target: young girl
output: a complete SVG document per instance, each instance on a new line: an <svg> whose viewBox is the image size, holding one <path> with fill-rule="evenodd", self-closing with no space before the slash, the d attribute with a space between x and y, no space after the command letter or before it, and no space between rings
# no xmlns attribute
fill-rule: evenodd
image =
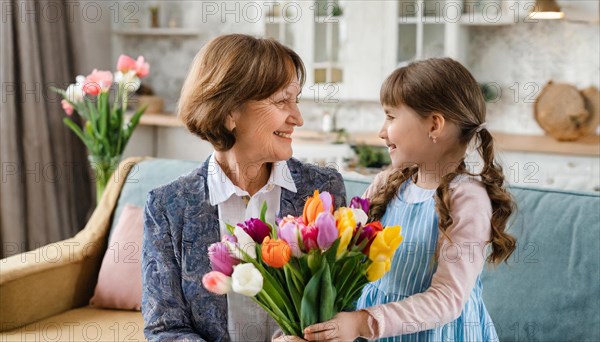
<svg viewBox="0 0 600 342"><path fill-rule="evenodd" d="M464 66L449 58L419 61L394 71L382 85L380 97L387 118L379 134L388 147L393 168L379 175L366 192L372 203L370 214L373 220L381 220L383 225L401 225L404 240L393 259L390 271L383 278L366 286L358 303L359 311L339 314L330 321L307 327L304 334L307 340L330 341L351 341L358 337L391 341L498 341L495 328L482 300L482 286L480 276L485 262L498 263L506 260L515 248L516 240L505 232L507 221L513 210L513 201L504 187L504 178L501 167L495 162L492 136L485 126L485 102L477 82ZM466 149L474 141L483 162L481 172L475 175L465 162Z"/></svg>

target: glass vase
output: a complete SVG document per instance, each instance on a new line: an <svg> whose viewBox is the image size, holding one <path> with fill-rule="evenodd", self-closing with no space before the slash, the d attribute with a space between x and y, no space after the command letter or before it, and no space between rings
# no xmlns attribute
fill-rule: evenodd
<svg viewBox="0 0 600 342"><path fill-rule="evenodd" d="M121 159L121 155L116 156L94 155L89 155L88 159L93 172L94 178L96 185L96 203L99 204L101 199L109 180L114 172L117 168Z"/></svg>

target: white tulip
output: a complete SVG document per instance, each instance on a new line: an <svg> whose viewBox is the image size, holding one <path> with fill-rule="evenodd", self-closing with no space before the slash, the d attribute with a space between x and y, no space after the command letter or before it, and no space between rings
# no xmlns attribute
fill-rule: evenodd
<svg viewBox="0 0 600 342"><path fill-rule="evenodd" d="M262 289L263 285L263 277L259 270L251 263L244 263L235 266L231 277L232 279L232 288L234 292L247 296L252 297L259 293Z"/></svg>
<svg viewBox="0 0 600 342"><path fill-rule="evenodd" d="M234 230L234 234L236 237L238 242L237 245L238 250L236 251L235 257L241 260L244 260L242 253L240 253L239 249L240 249L253 259L257 259L256 250L256 243L249 234L244 231L240 226L236 226Z"/></svg>
<svg viewBox="0 0 600 342"><path fill-rule="evenodd" d="M78 83L74 84L70 84L66 90L66 95L68 100L72 103L78 103L83 101L83 96L84 96L82 87L83 83Z"/></svg>
<svg viewBox="0 0 600 342"><path fill-rule="evenodd" d="M125 89L127 93L133 93L138 90L141 84L140 78L136 76L135 70L131 70L124 74L119 71L114 74L114 78L115 82L119 83L124 85L124 89Z"/></svg>
<svg viewBox="0 0 600 342"><path fill-rule="evenodd" d="M366 213L361 209L354 208L350 208L353 212L355 220L357 224L360 223L364 226L367 222L368 221L368 217Z"/></svg>

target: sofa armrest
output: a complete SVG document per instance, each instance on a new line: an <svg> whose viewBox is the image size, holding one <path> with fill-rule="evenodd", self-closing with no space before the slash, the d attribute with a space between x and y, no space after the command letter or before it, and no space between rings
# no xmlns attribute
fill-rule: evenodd
<svg viewBox="0 0 600 342"><path fill-rule="evenodd" d="M129 172L138 162L149 158L137 157L124 160L113 175L100 202L83 230L72 238L44 246L35 250L19 254L0 260L0 331L10 330L53 315L78 307L86 305L93 293L100 267L107 243L107 234L110 227L112 214L117 204L120 193Z"/></svg>

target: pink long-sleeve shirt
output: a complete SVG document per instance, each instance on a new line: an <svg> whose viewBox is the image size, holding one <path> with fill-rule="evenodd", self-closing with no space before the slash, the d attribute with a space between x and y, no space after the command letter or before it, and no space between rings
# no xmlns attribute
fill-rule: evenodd
<svg viewBox="0 0 600 342"><path fill-rule="evenodd" d="M491 221L492 209L490 199L484 186L481 182L471 177L459 177L452 182L451 213L454 223L446 232L449 239L444 240L440 249L437 269L433 276L431 286L424 292L410 296L400 301L371 307L363 310L369 313L368 323L371 334L365 337L372 339L399 335L432 329L453 321L459 317L480 274L487 258L486 247L491 237ZM362 197L372 197L380 184L385 181L389 173L383 171Z"/></svg>

